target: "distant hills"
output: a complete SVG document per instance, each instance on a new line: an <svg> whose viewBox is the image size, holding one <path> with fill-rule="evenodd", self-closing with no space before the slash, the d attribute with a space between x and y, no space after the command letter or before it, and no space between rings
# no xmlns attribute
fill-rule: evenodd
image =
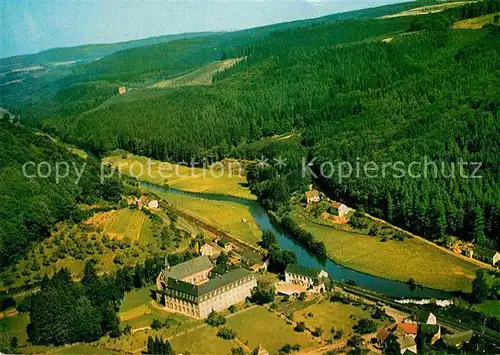
<svg viewBox="0 0 500 355"><path fill-rule="evenodd" d="M38 65L61 62L72 61L91 61L114 53L120 51L140 47L164 43L178 40L224 33L225 32L198 32L194 33L186 33L153 37L143 39L107 44L90 44L72 47L65 47L49 49L35 54L19 55L0 59L0 70L4 71L10 68ZM374 18L380 16L393 14L413 8L416 4L435 3L432 1L416 1L402 3L329 15L323 17L305 20L301 20L282 23L245 30L232 32L232 33L245 35L264 35L273 31L290 29L290 28L310 25L315 23L349 19Z"/></svg>
<svg viewBox="0 0 500 355"><path fill-rule="evenodd" d="M153 37L137 40L108 44L91 44L72 47L65 47L49 49L35 54L21 55L4 58L0 59L0 68L3 70L11 68L69 61L89 61L112 54L113 53L122 50L168 42L177 40L204 36L214 34L214 32L200 32L196 33L186 33Z"/></svg>

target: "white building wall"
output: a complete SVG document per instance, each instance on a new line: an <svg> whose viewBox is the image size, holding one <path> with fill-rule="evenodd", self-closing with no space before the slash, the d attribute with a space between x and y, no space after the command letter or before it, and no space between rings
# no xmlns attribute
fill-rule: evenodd
<svg viewBox="0 0 500 355"><path fill-rule="evenodd" d="M228 308L232 305L243 302L246 298L251 296L251 290L257 286L257 281L252 274L250 278L241 280L217 290L207 295L202 296L202 301L198 303L185 301L174 296L165 296L165 306L170 311L184 314L198 318L206 318L213 310L220 311Z"/></svg>
<svg viewBox="0 0 500 355"><path fill-rule="evenodd" d="M257 286L257 281L253 276L250 280L245 282L230 289L225 291L221 290L216 290L207 300L203 301L199 304L200 314L200 318L206 318L213 311L220 311L229 308L230 306L244 301L246 298L251 296L251 290Z"/></svg>

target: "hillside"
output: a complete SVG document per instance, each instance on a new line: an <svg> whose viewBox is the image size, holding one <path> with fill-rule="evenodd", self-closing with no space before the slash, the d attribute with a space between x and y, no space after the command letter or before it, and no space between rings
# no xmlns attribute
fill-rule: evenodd
<svg viewBox="0 0 500 355"><path fill-rule="evenodd" d="M166 36L109 45L93 45L55 49L32 55L4 58L3 62L7 67L0 77L1 90L0 105L14 109L23 110L23 116L28 120L40 115L40 109L32 110L25 107L47 101L60 90L83 82L106 81L110 84L142 87L194 70L215 60L231 58L236 58L237 50L257 42L276 32L343 20L373 18L406 10L422 4L433 3L433 0L420 0L420 1L396 4L330 15L319 18L282 23L239 31L222 33L207 33ZM43 62L47 64L36 65L37 70L28 71L30 64ZM167 46L162 42L176 42L180 41L179 45ZM12 66L25 66L24 70L20 68L11 71ZM169 51L173 47L173 56ZM182 48L186 48L186 52L182 52ZM143 49L134 50L139 47Z"/></svg>
<svg viewBox="0 0 500 355"><path fill-rule="evenodd" d="M3 267L21 258L32 247L32 243L48 237L56 222L75 216L77 211L77 204L90 204L101 198L116 199L116 192L112 191L115 182L111 180L103 185L99 184L98 168L72 154L66 149L55 144L47 137L35 134L25 129L0 121L0 187L0 218L2 225L0 232L0 266ZM55 175L59 168L59 176ZM120 190L118 187L118 198Z"/></svg>
<svg viewBox="0 0 500 355"><path fill-rule="evenodd" d="M0 70L1 72L15 68L56 63L62 63L70 61L91 61L111 54L118 51L144 46L163 43L188 38L206 36L214 33L208 32L202 32L198 33L187 33L181 34L160 36L137 40L107 44L91 44L73 47L55 48L44 51L34 54L14 56L0 59Z"/></svg>
<svg viewBox="0 0 500 355"><path fill-rule="evenodd" d="M323 158L316 161L316 169L323 162L339 158L353 162L359 157L364 161L420 161L426 156L443 165L460 159L484 162L482 180L428 180L376 178L324 181L330 194L346 200L352 205L361 205L375 215L432 239L451 234L470 240L498 237L498 147L487 144L499 135L496 105L500 96L494 80L498 76L499 40L497 28L479 31L456 31L436 28L436 23L452 25L457 18L473 17L482 11L495 11L499 2L491 1L452 9L436 14L418 16L418 22L409 16L378 20L353 20L319 24L272 33L259 41L233 50L236 56L248 55L248 59L215 76L215 85L171 88L137 95L139 99L106 105L86 114L45 121L46 127L69 139L83 143L98 151L122 148L137 154L178 161L206 157L246 156L242 146L263 137L298 130L303 132L302 144L311 149L311 155ZM273 180L278 186L265 188L257 193L274 207L300 184L288 186L278 198L279 180ZM418 26L433 29L416 33L404 33ZM386 37L394 38L389 44L381 41Z"/></svg>

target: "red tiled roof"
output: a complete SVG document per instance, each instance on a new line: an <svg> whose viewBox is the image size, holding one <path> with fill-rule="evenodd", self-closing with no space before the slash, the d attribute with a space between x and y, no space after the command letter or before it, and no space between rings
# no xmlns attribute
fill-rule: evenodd
<svg viewBox="0 0 500 355"><path fill-rule="evenodd" d="M385 328L379 331L376 337L377 337L377 340L384 342L391 334L391 332Z"/></svg>
<svg viewBox="0 0 500 355"><path fill-rule="evenodd" d="M401 323L399 324L398 325L398 330L402 331L403 333L410 334L417 334L417 330L418 330L417 324L413 323Z"/></svg>
<svg viewBox="0 0 500 355"><path fill-rule="evenodd" d="M334 200L331 204L333 207L337 209L341 207L342 205L342 203L335 201Z"/></svg>

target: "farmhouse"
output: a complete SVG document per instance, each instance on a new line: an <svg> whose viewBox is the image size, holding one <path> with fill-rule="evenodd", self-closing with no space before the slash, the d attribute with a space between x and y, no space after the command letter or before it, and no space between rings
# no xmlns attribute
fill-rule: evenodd
<svg viewBox="0 0 500 355"><path fill-rule="evenodd" d="M335 201L333 201L330 206L328 210L328 211L330 214L342 217L348 213L348 207L345 205L339 202Z"/></svg>
<svg viewBox="0 0 500 355"><path fill-rule="evenodd" d="M207 243L204 243L199 249L199 251L202 256L206 256L211 257L220 254L220 251L218 254L217 252L213 246Z"/></svg>
<svg viewBox="0 0 500 355"><path fill-rule="evenodd" d="M318 191L316 190L313 190L305 192L305 198L307 203L318 202L320 201L320 195Z"/></svg>
<svg viewBox="0 0 500 355"><path fill-rule="evenodd" d="M285 281L288 283L292 283L302 285L317 292L321 291L325 291L325 281L329 276L327 272L321 269L305 267L295 264L291 264L286 267L285 273Z"/></svg>
<svg viewBox="0 0 500 355"><path fill-rule="evenodd" d="M479 246L475 246L474 249L469 252L469 257L472 257L482 261L489 264L494 265L500 260L500 253L494 250L487 248Z"/></svg>
<svg viewBox="0 0 500 355"><path fill-rule="evenodd" d="M251 272L241 268L236 268L222 275L218 275L214 278L209 279L209 273L214 267L206 255L191 260L161 271L157 279L157 301L171 311L181 313L198 318L206 318L213 311L219 311L241 302L251 295L251 291L257 284L255 277Z"/></svg>

